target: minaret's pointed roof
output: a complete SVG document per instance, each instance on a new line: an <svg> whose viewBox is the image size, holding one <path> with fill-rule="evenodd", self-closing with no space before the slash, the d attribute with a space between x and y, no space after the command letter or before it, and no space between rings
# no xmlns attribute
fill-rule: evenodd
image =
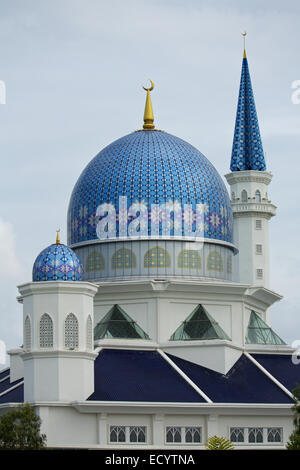
<svg viewBox="0 0 300 470"><path fill-rule="evenodd" d="M264 154L260 133L254 98L249 70L246 50L244 50L240 86L234 135L231 162L230 167L231 171L237 171L252 170L265 171L266 169Z"/></svg>

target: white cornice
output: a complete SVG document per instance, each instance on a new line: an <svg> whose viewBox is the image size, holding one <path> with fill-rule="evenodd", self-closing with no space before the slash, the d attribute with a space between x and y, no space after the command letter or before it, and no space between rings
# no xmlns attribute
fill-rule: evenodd
<svg viewBox="0 0 300 470"><path fill-rule="evenodd" d="M96 284L89 282L73 281L75 282L63 281L43 281L41 282L31 282L20 285L18 287L21 296L17 297L18 302L22 303L24 297L29 296L35 294L56 294L60 293L73 294L84 294L93 297L98 290L98 286Z"/></svg>
<svg viewBox="0 0 300 470"><path fill-rule="evenodd" d="M262 171L248 170L246 171L238 171L229 173L225 175L225 177L229 185L230 185L241 182L252 182L263 183L267 185L271 182L273 176L270 172Z"/></svg>

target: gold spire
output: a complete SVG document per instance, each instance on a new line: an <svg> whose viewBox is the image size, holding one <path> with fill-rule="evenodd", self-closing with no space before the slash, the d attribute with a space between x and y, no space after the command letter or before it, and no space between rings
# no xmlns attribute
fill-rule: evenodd
<svg viewBox="0 0 300 470"><path fill-rule="evenodd" d="M241 33L243 37L244 51L243 58L246 58L247 57L246 54L245 44L247 32L245 30L244 33Z"/></svg>
<svg viewBox="0 0 300 470"><path fill-rule="evenodd" d="M56 244L60 244L60 239L59 235L60 229L59 229L55 231L57 232L56 240Z"/></svg>
<svg viewBox="0 0 300 470"><path fill-rule="evenodd" d="M147 93L145 106L144 117L144 122L143 129L147 130L151 130L155 128L154 124L153 123L154 121L154 117L152 107L150 92L154 89L154 85L153 81L149 78L151 85L149 88L142 87Z"/></svg>

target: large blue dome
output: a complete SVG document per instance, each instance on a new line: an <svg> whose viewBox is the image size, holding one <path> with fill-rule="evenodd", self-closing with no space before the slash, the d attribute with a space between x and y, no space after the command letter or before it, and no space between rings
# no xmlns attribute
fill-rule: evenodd
<svg viewBox="0 0 300 470"><path fill-rule="evenodd" d="M42 251L37 257L34 263L33 270L33 282L44 281L79 281L83 280L83 267L77 255L72 249L65 245L58 243L51 245Z"/></svg>
<svg viewBox="0 0 300 470"><path fill-rule="evenodd" d="M139 235L143 238L158 236L179 237L198 236L202 234L202 238L232 243L232 213L228 193L220 176L214 167L201 152L188 143L179 138L162 131L143 130L134 132L117 140L102 150L87 166L76 183L70 201L68 213L68 244L72 246L101 238L115 239Z"/></svg>

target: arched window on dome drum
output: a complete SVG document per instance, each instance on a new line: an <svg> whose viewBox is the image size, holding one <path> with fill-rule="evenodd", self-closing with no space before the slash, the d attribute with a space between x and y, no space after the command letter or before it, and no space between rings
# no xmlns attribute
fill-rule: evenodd
<svg viewBox="0 0 300 470"><path fill-rule="evenodd" d="M223 272L224 269L222 256L221 255L218 251L214 250L212 251L210 251L208 256L207 259L207 270L212 271Z"/></svg>
<svg viewBox="0 0 300 470"><path fill-rule="evenodd" d="M255 195L255 201L256 203L260 203L261 201L261 194L259 190L256 190Z"/></svg>
<svg viewBox="0 0 300 470"><path fill-rule="evenodd" d="M86 347L88 350L92 350L93 348L93 328L92 319L90 315L89 315L87 319L86 328Z"/></svg>
<svg viewBox="0 0 300 470"><path fill-rule="evenodd" d="M41 316L39 327L40 344L40 348L52 348L53 346L53 322L49 314L45 313Z"/></svg>
<svg viewBox="0 0 300 470"><path fill-rule="evenodd" d="M30 318L27 314L27 316L24 323L24 350L27 351L31 350L32 344L31 322Z"/></svg>
<svg viewBox="0 0 300 470"><path fill-rule="evenodd" d="M100 251L95 249L96 250L93 250L88 254L85 267L85 271L88 272L93 272L103 270L105 269L105 259L101 252Z"/></svg>
<svg viewBox="0 0 300 470"><path fill-rule="evenodd" d="M79 330L78 321L76 317L73 313L70 313L66 318L64 328L64 342L65 348L70 349L70 350L77 349L79 344Z"/></svg>
<svg viewBox="0 0 300 470"><path fill-rule="evenodd" d="M144 257L144 267L147 268L161 268L170 267L171 263L171 259L169 254L167 250L161 247L157 246L152 248L147 251Z"/></svg>
<svg viewBox="0 0 300 470"><path fill-rule="evenodd" d="M196 250L183 249L180 253L179 253L177 262L178 268L186 268L197 269L201 269L202 264L201 263L201 258L200 253Z"/></svg>
<svg viewBox="0 0 300 470"><path fill-rule="evenodd" d="M241 194L241 198L242 202L248 202L248 195L246 190L243 190Z"/></svg>
<svg viewBox="0 0 300 470"><path fill-rule="evenodd" d="M136 257L133 251L127 248L119 248L113 255L111 261L111 265L112 269L122 269L135 268L136 266Z"/></svg>

